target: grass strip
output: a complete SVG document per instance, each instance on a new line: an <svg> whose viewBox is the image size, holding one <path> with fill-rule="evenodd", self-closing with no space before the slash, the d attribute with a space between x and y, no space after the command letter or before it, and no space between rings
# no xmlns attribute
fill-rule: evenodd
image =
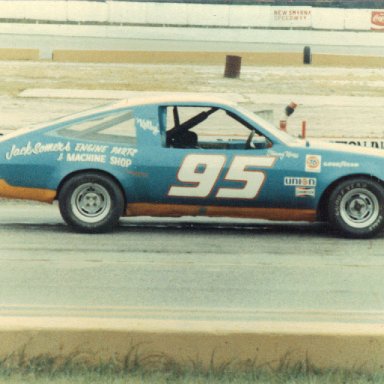
<svg viewBox="0 0 384 384"><path fill-rule="evenodd" d="M327 370L318 368L307 362L291 365L282 360L276 367L264 366L257 366L256 362L247 362L240 371L236 365L231 363L215 366L204 367L198 363L192 362L188 366L178 364L162 356L150 356L151 364L148 364L147 357L143 360L133 349L123 363L112 361L91 365L77 356L67 358L44 356L27 359L23 352L9 356L0 361L0 383L15 384L42 384L46 383L57 384L154 384L252 384L278 384L282 383L297 384L353 384L384 383L384 371L368 372L363 369L348 370L340 369Z"/></svg>

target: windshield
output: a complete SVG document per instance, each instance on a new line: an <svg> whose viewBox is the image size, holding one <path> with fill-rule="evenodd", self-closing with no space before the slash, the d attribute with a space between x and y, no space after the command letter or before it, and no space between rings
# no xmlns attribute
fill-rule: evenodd
<svg viewBox="0 0 384 384"><path fill-rule="evenodd" d="M279 140L286 144L292 143L293 142L297 139L286 132L281 130L277 128L271 123L265 120L256 114L252 112L245 108L239 106L238 105L237 110L246 117L254 122L259 126L263 128L269 132L275 137Z"/></svg>

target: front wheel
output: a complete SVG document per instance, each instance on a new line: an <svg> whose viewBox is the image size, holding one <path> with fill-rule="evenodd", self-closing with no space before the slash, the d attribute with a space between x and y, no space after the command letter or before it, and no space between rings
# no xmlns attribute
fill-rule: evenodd
<svg viewBox="0 0 384 384"><path fill-rule="evenodd" d="M337 186L330 195L328 207L328 214L329 220L334 229L339 232L348 237L363 238L369 238L378 234L384 228L384 214L383 210L384 204L384 189L380 184L372 180L363 178L359 178L344 181Z"/></svg>
<svg viewBox="0 0 384 384"><path fill-rule="evenodd" d="M123 212L124 206L124 198L121 190L114 180L105 175L94 173L83 173L71 177L62 187L59 194L59 206L62 217L69 226L80 232L96 233L105 232L110 230L117 225L119 219Z"/></svg>

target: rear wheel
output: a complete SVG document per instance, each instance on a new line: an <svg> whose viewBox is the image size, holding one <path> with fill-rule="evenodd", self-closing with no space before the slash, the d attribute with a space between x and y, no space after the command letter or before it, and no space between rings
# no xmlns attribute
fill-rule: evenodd
<svg viewBox="0 0 384 384"><path fill-rule="evenodd" d="M358 178L344 181L337 186L333 191L330 196L328 207L328 214L329 220L334 229L339 232L348 237L365 238L373 237L383 229L384 223L384 214L383 210L384 200L384 189L380 184L372 180L363 178Z"/></svg>
<svg viewBox="0 0 384 384"><path fill-rule="evenodd" d="M82 173L74 176L64 183L59 194L59 206L62 217L69 226L80 232L96 233L109 231L116 226L124 208L124 198L121 190L114 180L105 175L94 173Z"/></svg>

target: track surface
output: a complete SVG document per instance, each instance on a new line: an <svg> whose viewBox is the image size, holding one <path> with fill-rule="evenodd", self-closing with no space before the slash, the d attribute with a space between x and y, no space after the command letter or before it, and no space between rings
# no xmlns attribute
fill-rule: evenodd
<svg viewBox="0 0 384 384"><path fill-rule="evenodd" d="M165 220L147 218L123 220L120 227L113 233L101 235L85 235L73 233L64 225L55 206L2 202L0 206L0 316L60 316L157 319L250 321L257 320L359 322L376 323L384 321L384 293L382 286L384 271L384 259L382 253L384 237L368 241L339 239L319 225L297 224L274 224L262 222L227 220L205 220L189 218Z"/></svg>

